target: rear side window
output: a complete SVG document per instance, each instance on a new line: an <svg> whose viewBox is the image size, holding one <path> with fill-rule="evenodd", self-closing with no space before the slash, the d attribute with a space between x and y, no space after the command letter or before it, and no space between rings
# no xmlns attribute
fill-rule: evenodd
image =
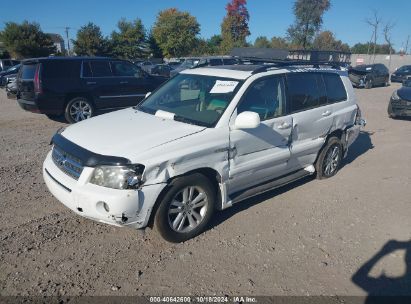
<svg viewBox="0 0 411 304"><path fill-rule="evenodd" d="M112 72L110 66L109 61L91 61L89 62L93 78L94 77L108 77L112 76Z"/></svg>
<svg viewBox="0 0 411 304"><path fill-rule="evenodd" d="M36 70L37 64L25 64L22 66L21 79L27 80L34 79L35 72Z"/></svg>
<svg viewBox="0 0 411 304"><path fill-rule="evenodd" d="M346 100L347 96L345 88L339 75L333 73L329 73L327 74L323 74L324 84L325 82L326 91L328 102L329 103L333 103Z"/></svg>
<svg viewBox="0 0 411 304"><path fill-rule="evenodd" d="M80 61L76 60L50 60L42 63L42 79L59 79L78 78L80 74Z"/></svg>
<svg viewBox="0 0 411 304"><path fill-rule="evenodd" d="M321 92L322 86L319 86L321 78L321 74L311 73L288 73L287 78L288 94L290 105L290 112L297 112L316 107L318 107L324 96L324 92Z"/></svg>

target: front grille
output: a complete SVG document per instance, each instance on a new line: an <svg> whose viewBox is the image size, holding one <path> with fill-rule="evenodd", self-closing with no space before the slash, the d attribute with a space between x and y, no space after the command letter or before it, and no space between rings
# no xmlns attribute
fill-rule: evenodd
<svg viewBox="0 0 411 304"><path fill-rule="evenodd" d="M80 176L84 167L81 165L81 161L75 157L63 151L59 148L56 146L54 146L52 152L52 157L53 161L57 167L59 167L64 173L77 180Z"/></svg>

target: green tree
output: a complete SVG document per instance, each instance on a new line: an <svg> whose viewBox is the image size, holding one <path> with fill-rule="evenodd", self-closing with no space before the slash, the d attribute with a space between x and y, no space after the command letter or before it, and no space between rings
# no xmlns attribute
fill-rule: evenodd
<svg viewBox="0 0 411 304"><path fill-rule="evenodd" d="M72 40L74 47L74 52L78 55L97 56L108 55L112 53L111 46L106 38L104 38L99 27L91 22L90 21L87 25L83 26L79 29L77 33L76 40Z"/></svg>
<svg viewBox="0 0 411 304"><path fill-rule="evenodd" d="M120 58L129 59L134 59L142 57L144 47L145 39L145 30L141 20L136 18L134 21L130 22L123 18L117 23L118 31L113 31L111 34L111 40L113 55Z"/></svg>
<svg viewBox="0 0 411 304"><path fill-rule="evenodd" d="M281 37L275 37L275 36L271 38L270 45L271 48L280 49L288 49L289 47L289 46L286 39Z"/></svg>
<svg viewBox="0 0 411 304"><path fill-rule="evenodd" d="M317 50L333 50L349 52L350 50L349 46L341 41L336 39L331 31L323 31L318 34L315 38L313 44L313 48Z"/></svg>
<svg viewBox="0 0 411 304"><path fill-rule="evenodd" d="M294 4L293 10L296 18L294 24L289 27L287 31L289 40L294 44L299 45L304 49L306 49L310 47L315 34L321 27L323 20L322 18L324 13L330 8L330 0L297 0Z"/></svg>
<svg viewBox="0 0 411 304"><path fill-rule="evenodd" d="M260 36L256 38L254 43L254 47L259 48L270 48L270 43L267 38L268 37L262 36Z"/></svg>
<svg viewBox="0 0 411 304"><path fill-rule="evenodd" d="M39 24L35 23L29 23L28 21L24 21L20 24L13 22L6 22L4 28L0 33L0 39L3 43L3 46L12 57L21 58L37 57L48 56L56 51L50 36L41 31Z"/></svg>
<svg viewBox="0 0 411 304"><path fill-rule="evenodd" d="M166 57L181 57L190 54L193 50L197 41L197 36L200 31L200 26L195 17L186 12L182 12L173 7L162 11L158 14L157 19L153 27L152 32L155 39Z"/></svg>
<svg viewBox="0 0 411 304"><path fill-rule="evenodd" d="M151 29L147 39L150 55L150 57L157 58L163 58L163 54L161 49L153 35Z"/></svg>
<svg viewBox="0 0 411 304"><path fill-rule="evenodd" d="M226 9L227 13L222 22L221 27L221 32L222 40L221 49L223 53L227 53L234 47L243 47L247 45L246 38L250 33L248 24L250 16L246 7L247 0L231 0L231 2L227 4Z"/></svg>
<svg viewBox="0 0 411 304"><path fill-rule="evenodd" d="M222 39L221 35L214 35L207 40L208 48L210 51L210 53L216 55L221 53L221 47Z"/></svg>

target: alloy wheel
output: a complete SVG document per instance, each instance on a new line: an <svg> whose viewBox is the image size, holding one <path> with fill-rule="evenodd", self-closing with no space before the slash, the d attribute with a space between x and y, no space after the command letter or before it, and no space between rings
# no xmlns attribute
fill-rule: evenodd
<svg viewBox="0 0 411 304"><path fill-rule="evenodd" d="M326 176L330 176L334 174L338 168L339 163L340 159L340 148L336 145L330 148L327 153L325 157L324 165L323 166L323 171Z"/></svg>
<svg viewBox="0 0 411 304"><path fill-rule="evenodd" d="M90 118L92 115L92 109L89 103L83 100L79 100L77 101L76 101L71 105L69 110L70 116L73 120L73 121L77 122Z"/></svg>
<svg viewBox="0 0 411 304"><path fill-rule="evenodd" d="M184 188L175 195L172 200L168 210L168 219L171 229L177 232L182 233L188 232L196 228L204 219L207 212L208 204L208 199L204 190L197 186L189 186Z"/></svg>

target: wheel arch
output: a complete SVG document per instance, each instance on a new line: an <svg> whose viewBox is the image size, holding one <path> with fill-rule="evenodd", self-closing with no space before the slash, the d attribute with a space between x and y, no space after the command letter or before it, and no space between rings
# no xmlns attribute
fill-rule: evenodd
<svg viewBox="0 0 411 304"><path fill-rule="evenodd" d="M197 173L202 175L206 177L211 183L216 192L216 204L217 210L222 198L222 194L220 190L220 184L222 180L220 173L216 170L212 168L208 167L203 167L188 171L182 174L171 177L167 180L167 185L162 189L155 202L150 213L149 219L147 223L147 227L153 227L154 219L155 215L162 200L172 185L174 180Z"/></svg>

